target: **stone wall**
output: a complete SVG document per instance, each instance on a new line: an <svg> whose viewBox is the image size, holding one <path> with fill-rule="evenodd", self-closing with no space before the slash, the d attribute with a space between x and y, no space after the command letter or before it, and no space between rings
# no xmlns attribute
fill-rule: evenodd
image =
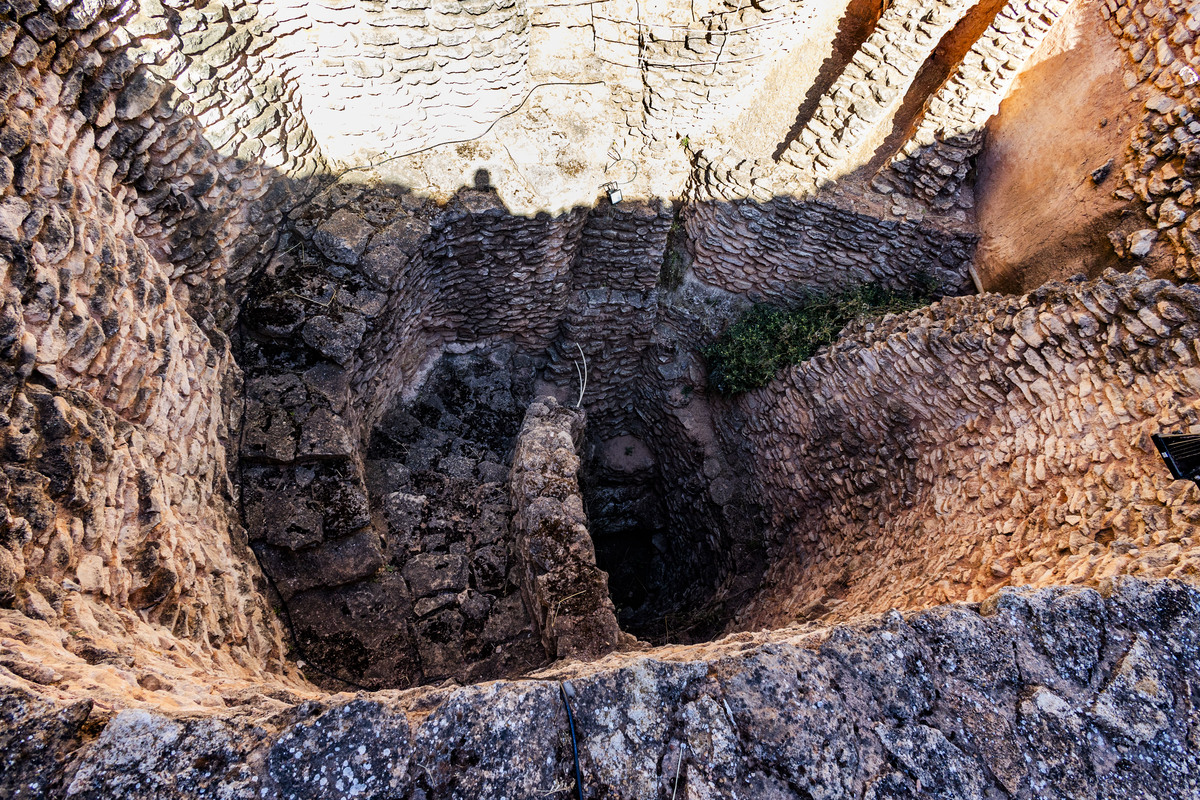
<svg viewBox="0 0 1200 800"><path fill-rule="evenodd" d="M0 790L19 798L32 786L41 796L227 798L446 797L527 797L575 792L572 741L557 681L569 678L584 797L712 799L733 796L778 797L1066 797L1189 796L1196 792L1195 698L1200 691L1200 597L1180 583L1119 579L1095 589L1004 590L980 606L949 606L907 617L894 613L849 626L746 635L702 648L671 648L615 656L594 665L545 672L530 680L299 702L295 696L231 695L232 708L177 716L132 709L111 715L86 703L72 706L45 690L3 684L0 712L5 723Z"/></svg>
<svg viewBox="0 0 1200 800"><path fill-rule="evenodd" d="M658 285L668 233L674 221L671 205L664 203L625 202L615 206L603 202L589 213L576 245L572 268L571 289L544 375L567 397L578 400L579 384L576 369L586 360L588 381L584 401L591 420L590 436L606 438L627 433L637 420L637 401L646 366L645 355L658 315Z"/></svg>
<svg viewBox="0 0 1200 800"><path fill-rule="evenodd" d="M308 178L328 167L300 106L299 86L292 69L277 57L279 50L288 51L280 39L295 30L298 15L274 8L272 3L226 3L218 1L193 4L143 0L130 20L118 32L133 58L144 65L159 84L173 84L173 104L183 112L194 114L211 146L225 155L271 168L293 177Z"/></svg>
<svg viewBox="0 0 1200 800"><path fill-rule="evenodd" d="M969 267L974 245L974 237L852 212L824 202L779 198L764 204L748 201L698 203L687 208L686 221L692 258L691 272L703 283L734 293L778 300L796 297L806 290L832 291L851 282L876 282L895 287L912 287L927 279L935 282L945 294L960 294L970 289Z"/></svg>
<svg viewBox="0 0 1200 800"><path fill-rule="evenodd" d="M773 154L720 144L695 149L688 194L698 205L731 203L741 209L751 197L760 205L767 227L791 228L799 206L826 217L825 226L858 228L871 216L870 227L894 221L932 230L935 241L957 239L964 247L973 242L974 193L966 185L983 140L983 127L1012 85L1018 71L1064 10L1066 2L1041 3L1016 0L1008 4L942 5L932 10L920 4L891 4L874 25L863 28L866 36L812 106L802 108L793 130ZM876 249L872 240L868 258L878 265L871 272L907 273L908 265ZM943 254L918 239L905 242L903 250L917 260L936 263ZM864 264L851 245L838 254L856 279L871 279L860 271ZM964 263L956 280L943 283L953 292L970 285ZM815 268L802 257L798 266L805 281ZM785 260L786 246L769 248L774 259ZM702 216L732 216L727 212L701 211ZM722 228L703 225L709 238Z"/></svg>
<svg viewBox="0 0 1200 800"><path fill-rule="evenodd" d="M751 5L728 2L712 3L710 8L669 4L659 8L642 7L629 0L602 0L590 9L595 53L610 73L642 75L641 85L616 98L636 122L632 123L644 139L650 154L661 156L684 136L704 136L725 125L743 107L768 68L803 36L806 24L814 16L806 0L769 0Z"/></svg>
<svg viewBox="0 0 1200 800"><path fill-rule="evenodd" d="M775 538L767 584L739 623L756 628L793 619L927 606L958 599L979 600L999 586L1056 583L1094 584L1116 574L1189 577L1198 569L1193 543L1200 512L1200 494L1191 482L1171 480L1150 442L1150 433L1191 428L1199 422L1195 341L1200 319L1200 288L1111 273L1093 283L1050 284L1022 298L993 295L953 299L855 331L809 362L788 370L777 382L739 398L729 441L749 447Z"/></svg>
<svg viewBox="0 0 1200 800"><path fill-rule="evenodd" d="M949 299L924 312L875 324L731 408L708 403L696 350L746 298L782 300L854 279L906 285L929 272L952 294L968 288L970 216L938 205L962 175L936 141L916 183L767 200L798 174L758 152L725 161L679 145L693 129L716 133L760 88L748 45L786 40L801 3L716 7L682 47L721 63L707 76L642 60L591 116L530 104L528 8L511 0L383 10L382 4L14 2L0 18L0 452L0 680L18 700L4 709L5 778L29 768L86 796L125 791L119 770L145 768L180 792L270 790L301 795L329 761L284 758L290 746L364 730L395 749L363 769L417 795L552 788L568 751L546 723L558 709L554 688L528 683L333 702L291 672L277 613L291 621L293 658L337 660L362 687L487 678L535 669L553 650L595 655L562 624L605 602L594 571L586 605L563 585L529 589L531 616L517 588L536 548L510 559L503 448L473 440L457 411L426 395L407 435L406 406L443 353L504 354L531 386L574 396L576 344L588 359L589 442L552 442L573 546L587 556L577 511L577 447L615 471L625 450L650 454L629 469L677 525L659 549L664 598L728 610L752 595L763 563L776 561L765 591L740 619L745 626L982 596L999 584L1097 583L1122 571L1194 578L1195 487L1167 482L1144 437L1158 428L1195 423L1196 292L1134 276L1014 298ZM1077 767L1086 740L1090 768L1051 777L1083 786L1150 779L1108 746L1156 748L1158 774L1177 780L1161 753L1190 752L1173 720L1186 719L1192 594L1122 582L1110 600L1091 593L1008 594L984 608L1000 622L960 609L823 636L819 660L784 632L667 653L684 671L627 653L610 656L623 673L577 668L582 719L612 719L584 734L588 766L617 797L665 793L672 756L685 765L684 795L713 796L750 781L756 793L910 793L941 778L919 752L956 765L947 794L1041 792L1024 758ZM1130 86L1156 86L1127 177L1166 240L1191 251L1192 17L1174 5L1107 6L1133 58ZM903 2L890 8L849 70L833 77L826 104L843 136L812 153L815 179L832 176L883 133L961 5L942 6L927 20ZM960 621L993 652L1017 639L1021 672L991 694L1001 733L972 727L976 686L930 700L896 676L860 678L945 617ZM1010 5L914 124L918 134L970 126L941 104L993 99L1055 5ZM824 670L838 677L816 687L814 703L843 701L858 727L836 746L857 757L813 768L809 708L778 734L774 681ZM1038 640L1060 595L1070 624L1093 617L1110 638L1073 685L1055 676L1054 644ZM605 147L608 130L651 167L620 206L592 205ZM539 150L496 139L488 159L505 152L505 187L491 187L473 136L503 119L572 158L541 165ZM554 752L553 766L530 758L489 771L499 748L456 724L501 725L534 713L519 735ZM407 183L349 166L450 140L434 160L405 161ZM642 25L653 57L685 57L666 17ZM679 194L679 162L692 155L701 171L685 212L653 197ZM524 180L552 212L513 213L499 191ZM530 480L533 448L518 462L517 526L531 529ZM571 210L543 186L537 167L587 201ZM125 706L197 710L245 708L167 721ZM606 86L613 77L584 56L574 82ZM424 192L437 164L468 190ZM145 757L135 768L108 759L131 736ZM626 723L647 737L649 750L613 744ZM690 266L682 290L669 288L673 254ZM605 607L598 650L618 636ZM26 749L47 723L54 748ZM1148 674L1167 694L1128 690ZM866 87L864 64L891 78ZM914 655L909 675L935 675ZM951 647L931 633L919 647Z"/></svg>
<svg viewBox="0 0 1200 800"><path fill-rule="evenodd" d="M1192 181L1200 172L1199 138L1200 122L1195 113L1200 78L1197 74L1193 44L1200 27L1200 13L1187 3L1121 3L1111 0L1100 10L1130 58L1125 77L1126 86L1145 95L1145 117L1132 133L1123 176L1127 185L1116 194L1144 202L1152 226L1113 243L1121 255L1133 252L1138 257L1148 254L1155 239L1166 243L1175 256L1175 275L1188 280L1196 274L1196 259L1200 252L1200 216L1192 211L1195 202Z"/></svg>
<svg viewBox="0 0 1200 800"><path fill-rule="evenodd" d="M441 143L469 139L482 133L491 119L515 106L524 94L530 20L525 3L514 0L476 0L466 3L357 4L324 0L268 0L260 5L259 15L276 26L276 42L267 54L277 60L303 96L302 107L329 157L348 163L372 160Z"/></svg>
<svg viewBox="0 0 1200 800"><path fill-rule="evenodd" d="M147 651L145 664L221 670L233 677L281 669L281 632L260 591L257 572L237 520L225 449L238 374L227 339L216 325L232 311L224 292L254 267L256 252L272 242L280 203L259 169L244 169L212 150L195 123L127 49L129 9L96 3L63 3L53 8L21 3L1 23L0 259L3 264L5 375L3 397L4 496L3 579L4 613L18 629L73 631L66 642L86 674L123 661L131 638Z"/></svg>
<svg viewBox="0 0 1200 800"><path fill-rule="evenodd" d="M607 577L597 566L577 477L581 465L577 450L582 439L584 414L560 405L553 397L539 397L530 406L517 439L510 478L516 558L521 572L522 592L538 626L546 651L556 657L593 659L615 648L621 636L609 594Z"/></svg>
<svg viewBox="0 0 1200 800"><path fill-rule="evenodd" d="M886 192L898 191L902 195L923 201L931 210L946 211L956 205L972 209L975 201L960 191L966 183L973 159L982 146L985 122L995 114L1016 78L1020 68L1068 6L1068 0L1053 0L1044 3L1025 0L1010 0L996 15L989 26L964 56L951 76L929 100L916 128L901 149L892 156L886 168L872 181L875 189Z"/></svg>
<svg viewBox="0 0 1200 800"><path fill-rule="evenodd" d="M313 660L327 665L332 633L309 606L331 607L341 595L390 597L381 604L400 613L411 605L404 579L385 574L389 565L403 571L404 560L387 549L397 526L368 512L384 500L371 490L363 461L365 444L395 405L410 400L442 353L512 349L544 371L544 383L577 399L583 362L572 345L583 346L588 376L586 404L600 422L595 438L624 435L639 424L644 356L657 316L656 283L673 210L668 206L631 203L528 219L508 213L490 191L466 190L443 206L397 187L338 185L292 210L288 236L263 277L254 284L241 317L240 359L247 375L240 457L244 508L251 541L293 618L322 637L308 649ZM407 656L379 669L345 676L357 682L387 682L385 675L435 678L443 672L424 656L414 671ZM360 621L338 635L387 651L398 650L362 639L368 625ZM417 631L407 639L418 644L424 639ZM372 610L354 614L372 620Z"/></svg>
<svg viewBox="0 0 1200 800"><path fill-rule="evenodd" d="M822 182L840 177L865 162L886 131L880 128L891 119L920 68L943 36L970 9L971 3L950 0L933 4L914 2L895 2L887 7L873 31L827 94L821 100L811 119L783 154L782 160L797 170L790 179L805 189L817 188Z"/></svg>

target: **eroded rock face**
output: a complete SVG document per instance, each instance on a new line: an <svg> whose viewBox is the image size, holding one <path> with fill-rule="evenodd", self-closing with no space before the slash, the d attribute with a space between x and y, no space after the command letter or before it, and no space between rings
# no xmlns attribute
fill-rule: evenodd
<svg viewBox="0 0 1200 800"><path fill-rule="evenodd" d="M514 554L520 565L522 593L537 622L547 652L561 659L576 658L593 659L617 647L620 633L608 587L608 576L597 567L578 480L580 463L577 443L583 435L584 413L561 406L553 397L536 398L527 411L514 454L511 483L516 545Z"/></svg>
<svg viewBox="0 0 1200 800"><path fill-rule="evenodd" d="M571 679L585 798L685 797L941 798L1190 796L1200 761L1193 700L1200 685L1200 593L1177 582L1119 579L1096 589L1005 590L978 606L946 606L916 615L892 613L844 627L797 629L735 637L700 648L666 648L538 674L535 679L462 688L378 693L368 697L335 696L298 705L258 696L237 709L184 717L129 710L93 724L102 731L78 738L90 711L9 687L0 702L11 731L2 786L7 796L24 797L31 782L52 797L390 797L415 798L524 797L573 792L572 750L558 680ZM14 743L40 741L36 750Z"/></svg>

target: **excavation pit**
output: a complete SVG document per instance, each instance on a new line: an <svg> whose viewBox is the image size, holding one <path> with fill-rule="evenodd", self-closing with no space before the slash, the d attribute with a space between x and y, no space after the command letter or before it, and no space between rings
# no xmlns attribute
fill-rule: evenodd
<svg viewBox="0 0 1200 800"><path fill-rule="evenodd" d="M629 434L588 443L582 413L547 398L532 403L538 361L508 345L442 356L414 397L396 403L374 428L365 451L364 474L372 535L378 538L379 566L361 579L311 588L289 595L286 603L298 658L312 666L318 680L374 688L452 680L471 682L525 673L559 658L629 646L629 634L653 643L698 641L717 635L730 615L709 602L719 583L721 564L696 559L712 550L691 525L675 523L661 493L667 484L658 457L642 439ZM519 479L527 486L527 473L536 471L537 492L523 498L513 487L514 456L523 421L548 402L566 427L548 436L571 441L552 458L530 455ZM577 505L586 525L573 524L585 556L576 567L565 553L551 558L543 550L557 545L544 537L554 523L539 509L535 528L522 529L523 508L555 495L561 485L570 487L563 496L567 517ZM590 639L572 632L593 623L597 627ZM554 627L575 636L568 647Z"/></svg>

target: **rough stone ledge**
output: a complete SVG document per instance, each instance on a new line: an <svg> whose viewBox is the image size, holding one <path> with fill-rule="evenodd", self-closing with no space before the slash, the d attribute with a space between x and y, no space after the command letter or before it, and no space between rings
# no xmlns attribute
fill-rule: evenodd
<svg viewBox="0 0 1200 800"><path fill-rule="evenodd" d="M1094 588L1006 589L979 605L949 605L907 617L895 612L833 628L810 627L736 635L705 645L616 654L588 665L559 665L528 680L357 695L334 695L303 703L280 693L232 696L213 714L170 715L139 709L92 715L91 700L51 694L0 669L0 794L6 797L152 798L318 798L373 797L421 798L570 796L572 751L557 681L571 678L585 797L628 798L672 797L678 768L678 797L836 798L1195 797L1200 766L1200 721L1194 699L1200 689L1200 592L1182 583L1121 577Z"/></svg>

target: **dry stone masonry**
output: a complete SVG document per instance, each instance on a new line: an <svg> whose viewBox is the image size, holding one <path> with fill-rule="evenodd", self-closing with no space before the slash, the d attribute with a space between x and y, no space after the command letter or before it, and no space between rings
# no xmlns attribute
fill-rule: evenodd
<svg viewBox="0 0 1200 800"><path fill-rule="evenodd" d="M7 797L445 798L574 796L574 750L563 698L571 699L585 798L1196 797L1200 489L1169 477L1149 441L1154 432L1200 432L1200 219L1195 206L1200 9L1176 0L948 0L944 2L421 0L0 0L0 795ZM1122 100L1137 109L1125 158L1079 176L1082 188L1123 202L1112 270L1007 295L983 293L973 268L980 228L974 162L989 147L986 127L1016 90L1053 103L1025 66L1067 12L1095 8L1128 57ZM722 397L709 388L702 349L754 302L785 303L857 282L937 287L941 300L919 311L851 323L831 345L746 395Z"/></svg>
<svg viewBox="0 0 1200 800"><path fill-rule="evenodd" d="M529 408L513 455L512 490L517 557L527 606L533 609L546 651L556 658L596 657L616 647L620 633L609 595L606 575L597 568L577 476L579 468L576 443L582 436L583 414L560 406L553 397L537 398Z"/></svg>
<svg viewBox="0 0 1200 800"><path fill-rule="evenodd" d="M1054 0L1044 4L1019 1L1004 5L981 36L973 43L953 74L927 102L927 107L916 128L902 148L892 156L887 169L872 183L875 189L886 192L902 187L902 196L924 201L933 211L944 211L956 205L971 209L974 200L969 192L962 192L970 169L971 159L980 150L985 122L995 114L1022 66L1069 4L1063 0Z"/></svg>
<svg viewBox="0 0 1200 800"><path fill-rule="evenodd" d="M760 485L779 539L766 589L754 602L744 623L756 627L772 620L902 607L922 596L927 605L954 599L980 600L998 587L1043 581L1090 582L1117 574L1187 577L1199 568L1191 547L1200 496L1192 482L1164 480L1149 434L1194 424L1197 386L1195 339L1200 289L1111 273L1097 282L1047 286L1020 299L993 295L943 300L926 311L885 320L739 401L739 439L756 451Z"/></svg>

